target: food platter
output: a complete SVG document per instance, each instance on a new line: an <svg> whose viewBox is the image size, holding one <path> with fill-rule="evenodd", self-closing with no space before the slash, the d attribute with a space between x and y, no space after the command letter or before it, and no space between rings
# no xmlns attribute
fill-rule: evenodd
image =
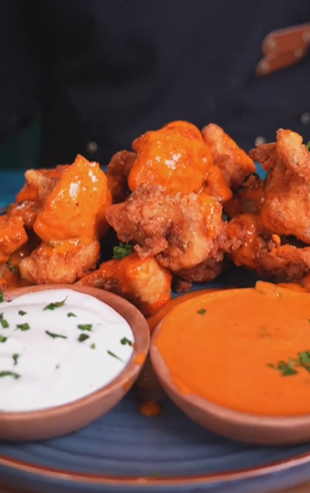
<svg viewBox="0 0 310 493"><path fill-rule="evenodd" d="M160 414L154 417L144 416L139 413L139 398L134 388L113 410L86 428L56 439L20 444L0 442L0 483L34 493L74 492L131 493L198 493L202 492L227 493L269 493L310 480L310 443L296 446L276 447L267 447L251 445L229 440L205 430L191 421L168 399L163 400ZM0 207L4 207L13 201L23 182L23 172L3 172L0 178ZM237 277L233 277L233 270L228 279L195 286L191 289L239 287L251 286L255 281L254 274L239 269ZM259 167L257 171L261 176L262 172Z"/></svg>

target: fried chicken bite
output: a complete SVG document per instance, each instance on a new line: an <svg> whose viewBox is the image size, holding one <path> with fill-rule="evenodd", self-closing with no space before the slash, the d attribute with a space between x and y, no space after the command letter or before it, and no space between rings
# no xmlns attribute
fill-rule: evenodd
<svg viewBox="0 0 310 493"><path fill-rule="evenodd" d="M118 152L112 156L111 160L107 166L107 176L121 176L127 179L129 175L136 157L136 153L125 150Z"/></svg>
<svg viewBox="0 0 310 493"><path fill-rule="evenodd" d="M23 187L16 197L16 202L10 205L8 209L8 215L20 217L27 229L32 229L34 223L39 212L42 208L44 202L48 196L52 191L58 182L63 173L70 165L59 165L54 169L27 170L25 173L25 179L26 181Z"/></svg>
<svg viewBox="0 0 310 493"><path fill-rule="evenodd" d="M125 298L139 308L142 313L146 316L155 314L169 301L171 294L171 275L168 270L160 266L153 257L140 258L137 253L133 252L119 259L112 259L101 264L98 270L84 276L78 283L83 285L101 288L115 293Z"/></svg>
<svg viewBox="0 0 310 493"><path fill-rule="evenodd" d="M222 128L215 124L211 123L203 128L201 133L204 141L211 151L212 157L214 162L221 170L227 183L230 188L237 188L242 184L246 176L255 172L255 165L252 159L224 132Z"/></svg>
<svg viewBox="0 0 310 493"><path fill-rule="evenodd" d="M0 263L7 262L12 254L27 242L28 237L24 227L22 219L18 217L11 217L6 214L1 216L0 217Z"/></svg>
<svg viewBox="0 0 310 493"><path fill-rule="evenodd" d="M191 268L210 257L221 261L222 254L219 250L219 244L224 234L224 224L221 219L222 207L216 199L204 194L191 194L183 196L179 193L172 195L165 195L163 187L143 185L135 190L124 203L113 205L106 210L106 219L116 232L119 240L125 243L133 242L135 250L141 258L155 256L157 261L161 266L169 269L174 272Z"/></svg>
<svg viewBox="0 0 310 493"><path fill-rule="evenodd" d="M276 145L260 146L249 154L253 157L259 159L268 171L264 189L264 199L260 214L261 222L267 231L275 232L281 236L294 236L305 243L310 244L310 196L309 191L310 169L310 155L308 150L302 143L302 137L296 133L289 130L280 129L277 133Z"/></svg>
<svg viewBox="0 0 310 493"><path fill-rule="evenodd" d="M136 190L141 184L154 185L159 185L165 188L162 193L172 194L178 192L185 194L193 192L198 193L202 188L212 165L212 159L210 151L203 141L200 131L193 125L187 122L177 121L164 126L159 130L147 132L135 140L132 145L133 149L137 154L128 177L128 184L131 191Z"/></svg>
<svg viewBox="0 0 310 493"><path fill-rule="evenodd" d="M33 226L34 232L42 241L41 245L32 252L30 256L22 260L20 264L20 271L23 278L33 283L71 283L82 277L89 270L95 268L100 254L99 238L104 234L108 227L105 217L105 210L111 203L111 195L108 189L106 176L100 169L98 163L90 162L78 155L73 164L64 171L56 185L46 199L42 209L37 216Z"/></svg>

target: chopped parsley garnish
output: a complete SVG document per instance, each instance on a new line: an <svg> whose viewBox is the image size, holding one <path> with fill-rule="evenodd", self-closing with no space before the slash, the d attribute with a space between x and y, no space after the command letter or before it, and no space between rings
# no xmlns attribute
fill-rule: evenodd
<svg viewBox="0 0 310 493"><path fill-rule="evenodd" d="M7 265L9 270L13 273L16 273L18 269L17 268L17 267L12 264L11 263L9 260L6 262L6 266Z"/></svg>
<svg viewBox="0 0 310 493"><path fill-rule="evenodd" d="M59 334L48 331L44 331L46 332L46 334L55 339L56 338L68 339L66 338L68 337L60 334Z"/></svg>
<svg viewBox="0 0 310 493"><path fill-rule="evenodd" d="M305 145L308 150L310 150L310 141Z"/></svg>
<svg viewBox="0 0 310 493"><path fill-rule="evenodd" d="M18 354L13 354L14 367L16 364L17 366L19 356L21 355Z"/></svg>
<svg viewBox="0 0 310 493"><path fill-rule="evenodd" d="M206 313L206 309L203 308L197 311L198 314L203 315Z"/></svg>
<svg viewBox="0 0 310 493"><path fill-rule="evenodd" d="M121 361L122 361L122 359L116 355L116 354L109 350L107 350L107 354L108 354L113 357Z"/></svg>
<svg viewBox="0 0 310 493"><path fill-rule="evenodd" d="M19 310L18 312L18 316L19 315L23 316L27 314L28 313L22 310Z"/></svg>
<svg viewBox="0 0 310 493"><path fill-rule="evenodd" d="M19 379L21 375L17 373L10 371L1 371L0 374L0 378L10 376L15 379Z"/></svg>
<svg viewBox="0 0 310 493"><path fill-rule="evenodd" d="M90 336L86 334L83 334L83 333L79 335L78 340L79 342L83 342L89 338Z"/></svg>
<svg viewBox="0 0 310 493"><path fill-rule="evenodd" d="M64 305L66 301L67 297L63 300L58 302L53 302L44 307L43 310L53 310L59 307L65 306Z"/></svg>
<svg viewBox="0 0 310 493"><path fill-rule="evenodd" d="M7 338L1 335L0 336L0 343L2 343L6 342Z"/></svg>
<svg viewBox="0 0 310 493"><path fill-rule="evenodd" d="M7 320L3 318L3 313L0 313L0 323L3 329L4 328L9 328L9 324Z"/></svg>
<svg viewBox="0 0 310 493"><path fill-rule="evenodd" d="M92 343L90 347L92 349L96 349L96 347L95 343Z"/></svg>
<svg viewBox="0 0 310 493"><path fill-rule="evenodd" d="M278 370L281 374L283 376L290 376L298 373L297 372L293 367L294 363L292 360L288 362L283 361L279 361L276 365L269 364L268 366L271 368Z"/></svg>
<svg viewBox="0 0 310 493"><path fill-rule="evenodd" d="M0 291L0 302L3 302L4 300L3 296L3 292Z"/></svg>
<svg viewBox="0 0 310 493"><path fill-rule="evenodd" d="M78 329L82 330L83 331L91 331L92 327L92 324L81 324L77 325Z"/></svg>
<svg viewBox="0 0 310 493"><path fill-rule="evenodd" d="M30 327L28 323L23 323L25 324L18 324L17 323L16 328L21 330L23 331L26 331L30 329Z"/></svg>
<svg viewBox="0 0 310 493"><path fill-rule="evenodd" d="M72 312L68 312L67 315L68 318L73 317L77 317L77 315Z"/></svg>
<svg viewBox="0 0 310 493"><path fill-rule="evenodd" d="M129 244L120 243L119 245L114 247L113 250L113 259L122 259L133 251L133 246Z"/></svg>
<svg viewBox="0 0 310 493"><path fill-rule="evenodd" d="M132 341L130 341L127 337L123 337L120 341L121 344L123 345L127 345L132 346Z"/></svg>

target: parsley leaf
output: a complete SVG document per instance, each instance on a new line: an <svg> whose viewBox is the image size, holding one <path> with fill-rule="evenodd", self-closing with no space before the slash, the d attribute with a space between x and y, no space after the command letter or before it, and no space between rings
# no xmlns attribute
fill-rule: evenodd
<svg viewBox="0 0 310 493"><path fill-rule="evenodd" d="M133 246L129 244L120 243L119 245L114 247L113 250L113 259L122 259L133 251Z"/></svg>
<svg viewBox="0 0 310 493"><path fill-rule="evenodd" d="M123 345L127 345L132 346L132 341L130 341L127 337L123 337L120 341L121 344Z"/></svg>
<svg viewBox="0 0 310 493"><path fill-rule="evenodd" d="M67 339L67 336L66 336L59 334L48 331L45 331L46 334L55 339L58 338Z"/></svg>
<svg viewBox="0 0 310 493"><path fill-rule="evenodd" d="M73 317L77 317L77 315L72 312L68 312L67 315L68 318Z"/></svg>
<svg viewBox="0 0 310 493"><path fill-rule="evenodd" d="M121 361L124 361L114 353L112 351L108 350L107 349L107 354L108 354L113 357Z"/></svg>
<svg viewBox="0 0 310 493"><path fill-rule="evenodd" d="M83 331L91 331L92 327L92 324L81 324L77 325L78 329L82 330Z"/></svg>
<svg viewBox="0 0 310 493"><path fill-rule="evenodd" d="M22 330L22 331L26 331L30 329L30 327L28 323L23 323L25 324L20 324L16 325L16 328Z"/></svg>
<svg viewBox="0 0 310 493"><path fill-rule="evenodd" d="M18 359L20 355L18 354L13 354L14 367L16 364L17 366Z"/></svg>
<svg viewBox="0 0 310 493"><path fill-rule="evenodd" d="M89 338L90 336L86 334L83 333L79 335L78 340L79 342L83 342Z"/></svg>
<svg viewBox="0 0 310 493"><path fill-rule="evenodd" d="M4 343L7 339L7 338L1 335L0 336L0 343Z"/></svg>
<svg viewBox="0 0 310 493"><path fill-rule="evenodd" d="M17 314L22 316L27 314L28 313L22 310L20 310L17 312L19 313Z"/></svg>
<svg viewBox="0 0 310 493"><path fill-rule="evenodd" d="M21 378L20 377L21 375L17 373L10 371L1 371L0 374L0 378L10 376L14 378L15 379Z"/></svg>
<svg viewBox="0 0 310 493"><path fill-rule="evenodd" d="M43 310L53 310L59 307L64 306L65 303L67 299L67 296L64 300L57 302L53 302L44 307Z"/></svg>
<svg viewBox="0 0 310 493"><path fill-rule="evenodd" d="M203 315L206 313L206 309L203 308L197 311L198 314Z"/></svg>

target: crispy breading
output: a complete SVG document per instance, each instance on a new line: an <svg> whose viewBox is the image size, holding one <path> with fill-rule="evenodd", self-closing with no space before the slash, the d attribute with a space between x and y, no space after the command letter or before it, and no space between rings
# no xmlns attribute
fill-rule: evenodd
<svg viewBox="0 0 310 493"><path fill-rule="evenodd" d="M79 284L96 287L111 291L125 298L137 306L145 316L151 315L158 312L169 300L171 293L171 281L172 277L169 271L160 266L153 257L140 258L135 252L120 259L112 259L101 264L98 270L84 276L79 282Z"/></svg>
<svg viewBox="0 0 310 493"><path fill-rule="evenodd" d="M245 177L251 173L255 172L255 165L253 161L242 149L237 146L236 142L227 135L222 128L215 124L211 123L203 128L201 133L205 142L210 149L215 166L216 165L220 168L229 186L235 188L241 185Z"/></svg>
<svg viewBox="0 0 310 493"><path fill-rule="evenodd" d="M125 150L118 152L112 156L111 160L107 166L107 175L115 176L121 176L127 178L131 170L133 164L136 158L136 153Z"/></svg>
<svg viewBox="0 0 310 493"><path fill-rule="evenodd" d="M224 226L221 219L222 207L214 198L204 194L191 194L183 196L179 193L172 195L163 195L163 188L159 186L145 186L141 185L133 192L126 202L112 206L106 210L107 221L115 230L121 242L133 242L138 255L142 257L155 256L159 264L175 272L185 268L190 268L209 258L219 258L218 244L224 233Z"/></svg>
<svg viewBox="0 0 310 493"><path fill-rule="evenodd" d="M34 284L55 284L59 283L70 284L81 278L87 272L95 268L100 256L100 246L98 241L94 241L74 248L68 242L67 246L62 245L62 251L60 251L53 245L49 245L43 244L34 250L31 255L23 259L20 263L19 267L22 278Z"/></svg>
<svg viewBox="0 0 310 493"><path fill-rule="evenodd" d="M281 236L294 236L305 243L310 244L310 195L309 191L310 171L310 154L307 148L303 145L301 136L289 130L284 130L280 129L277 133L277 137L276 148L272 147L268 148L270 151L269 158L266 147L263 149L262 154L264 158L264 163L268 162L269 169L264 188L264 199L261 210L260 216L261 222L265 229L270 232L274 232Z"/></svg>

